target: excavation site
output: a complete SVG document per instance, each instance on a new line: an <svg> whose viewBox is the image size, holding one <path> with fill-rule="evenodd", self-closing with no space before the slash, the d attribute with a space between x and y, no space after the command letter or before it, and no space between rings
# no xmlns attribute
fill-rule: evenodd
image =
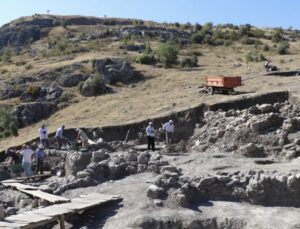
<svg viewBox="0 0 300 229"><path fill-rule="evenodd" d="M300 2L290 0L284 1L215 1L170 1L112 0L108 1L24 0L1 1L0 9L0 229L216 229L300 229L300 221L300 25L298 21Z"/></svg>
<svg viewBox="0 0 300 229"><path fill-rule="evenodd" d="M143 131L148 121L122 126L114 126L97 129L84 129L88 136L96 141L90 145L88 150L76 149L76 146L65 145L60 149L45 149L47 157L44 167L46 173L29 177L18 177L18 166L6 166L2 162L0 196L2 220L0 226L10 228L128 228L215 228L299 228L300 182L299 160L300 152L300 109L287 91L249 95L224 102L200 106L151 121L158 126L163 122L172 119L175 125L174 142L168 145L164 144L164 134L157 132L159 140L154 151L147 149L146 137ZM70 137L76 134L74 129L69 129L65 132ZM37 139L27 144L37 146Z"/></svg>

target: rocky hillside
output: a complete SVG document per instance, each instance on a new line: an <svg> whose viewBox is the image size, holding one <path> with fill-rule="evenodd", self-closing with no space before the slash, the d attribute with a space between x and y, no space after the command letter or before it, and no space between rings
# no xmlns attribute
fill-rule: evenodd
<svg viewBox="0 0 300 229"><path fill-rule="evenodd" d="M280 28L268 29L261 29L248 25L235 26L231 24L217 25L210 23L202 24L157 23L150 21L124 19L75 16L35 15L20 18L5 25L0 28L0 103L0 126L4 131L0 134L0 138L5 138L8 145L35 137L37 127L46 121L52 131L63 122L68 127L84 126L89 127L122 124L156 117L193 106L203 102L212 102L229 97L221 95L211 96L198 94L198 89L206 75L242 75L245 85L238 90L243 93L289 88L297 82L297 77L280 78L257 80L257 76L264 74L263 64L268 58L282 70L290 70L298 68L299 30L284 30ZM12 135L16 135L19 128L19 138L6 139Z"/></svg>

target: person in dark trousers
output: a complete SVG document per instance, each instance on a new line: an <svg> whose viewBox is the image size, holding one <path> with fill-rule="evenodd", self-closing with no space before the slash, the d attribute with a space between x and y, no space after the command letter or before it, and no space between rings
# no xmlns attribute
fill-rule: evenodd
<svg viewBox="0 0 300 229"><path fill-rule="evenodd" d="M38 174L43 174L43 164L45 156L44 146L41 143L36 151L36 163L37 161L36 172Z"/></svg>
<svg viewBox="0 0 300 229"><path fill-rule="evenodd" d="M146 132L148 143L148 150L152 149L152 151L155 151L155 137L153 123L151 122L149 122L149 126L146 128Z"/></svg>
<svg viewBox="0 0 300 229"><path fill-rule="evenodd" d="M55 137L58 147L58 149L61 149L62 144L64 139L63 134L65 127L63 124L62 126L58 128L56 132Z"/></svg>
<svg viewBox="0 0 300 229"><path fill-rule="evenodd" d="M41 144L45 147L49 147L48 136L48 129L44 123L41 128L40 127L38 131L39 135Z"/></svg>

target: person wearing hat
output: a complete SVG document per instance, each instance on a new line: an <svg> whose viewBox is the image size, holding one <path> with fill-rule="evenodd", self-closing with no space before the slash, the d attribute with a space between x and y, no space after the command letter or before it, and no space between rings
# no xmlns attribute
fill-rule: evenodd
<svg viewBox="0 0 300 229"><path fill-rule="evenodd" d="M46 155L44 149L44 147L41 143L36 151L36 163L37 161L36 168L36 174L43 174L43 167L44 159Z"/></svg>
<svg viewBox="0 0 300 229"><path fill-rule="evenodd" d="M155 136L153 124L152 122L149 122L149 124L147 128L146 127L146 132L148 143L148 149L149 151L151 147L152 151L155 151Z"/></svg>
<svg viewBox="0 0 300 229"><path fill-rule="evenodd" d="M173 135L174 131L174 125L172 120L170 120L164 124L163 127L164 130L166 134L166 143L169 144L172 142Z"/></svg>
<svg viewBox="0 0 300 229"><path fill-rule="evenodd" d="M76 143L79 139L81 140L82 148L87 148L88 146L88 139L89 141L87 134L82 130L78 128L76 130L78 133L76 140Z"/></svg>
<svg viewBox="0 0 300 229"><path fill-rule="evenodd" d="M32 156L34 153L34 152L28 145L24 144L22 148L22 151L19 153L23 156L22 161L22 165L24 170L25 176L30 176L34 175L32 173L31 164L32 160Z"/></svg>

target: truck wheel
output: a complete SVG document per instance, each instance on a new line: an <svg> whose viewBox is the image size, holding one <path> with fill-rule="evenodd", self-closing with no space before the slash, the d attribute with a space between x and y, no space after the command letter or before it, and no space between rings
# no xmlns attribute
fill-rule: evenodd
<svg viewBox="0 0 300 229"><path fill-rule="evenodd" d="M213 95L214 93L214 88L213 87L209 87L208 86L207 91L209 95Z"/></svg>

